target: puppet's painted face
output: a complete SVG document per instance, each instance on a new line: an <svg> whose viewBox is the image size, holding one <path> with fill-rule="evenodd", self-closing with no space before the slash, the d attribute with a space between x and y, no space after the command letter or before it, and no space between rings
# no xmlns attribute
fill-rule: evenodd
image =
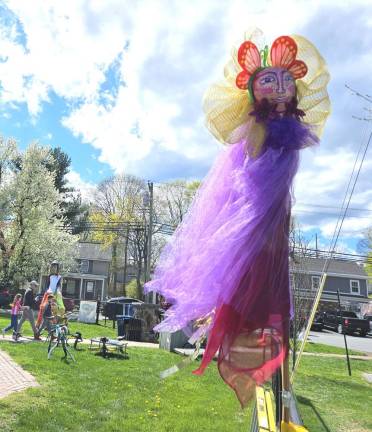
<svg viewBox="0 0 372 432"><path fill-rule="evenodd" d="M271 104L277 104L276 111L280 112L284 112L286 108L285 104L290 102L296 95L296 87L295 82L290 72L284 68L274 67L268 67L257 73L253 82L253 91L255 100L259 102L266 98Z"/></svg>

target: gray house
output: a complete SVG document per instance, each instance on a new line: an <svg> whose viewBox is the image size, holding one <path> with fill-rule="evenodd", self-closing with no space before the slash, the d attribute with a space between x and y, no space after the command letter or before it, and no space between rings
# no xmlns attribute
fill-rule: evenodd
<svg viewBox="0 0 372 432"><path fill-rule="evenodd" d="M122 295L124 282L124 276L123 271L119 269L117 273L117 288L112 292L108 292L108 283L110 275L111 258L111 248L104 249L101 244L89 242L79 242L77 245L78 249L76 266L74 270L67 273L63 273L62 293L64 297L72 298L82 300L105 300L107 296L115 296ZM135 268L129 263L127 267L127 272L126 283L135 277ZM42 287L44 287L46 282L46 276L42 277Z"/></svg>
<svg viewBox="0 0 372 432"><path fill-rule="evenodd" d="M360 313L364 306L369 303L368 294L368 282L369 278L362 264L344 259L332 259L329 263L326 280L319 308L322 310L327 309L332 309L338 307L338 299L337 292L339 289L342 308ZM291 280L292 287L296 287L303 297L310 299L314 297L316 292L320 285L325 262L325 258L310 257L295 257L291 262L290 266Z"/></svg>

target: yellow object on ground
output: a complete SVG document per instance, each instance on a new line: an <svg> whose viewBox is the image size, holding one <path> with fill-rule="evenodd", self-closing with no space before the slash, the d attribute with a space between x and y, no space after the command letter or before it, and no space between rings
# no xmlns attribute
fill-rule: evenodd
<svg viewBox="0 0 372 432"><path fill-rule="evenodd" d="M256 397L257 417L259 432L277 432L275 421L275 416L274 412L275 408L273 402L272 392L269 390L259 386L256 386ZM291 423L292 422L286 423L282 420L280 432L309 432L305 427Z"/></svg>
<svg viewBox="0 0 372 432"><path fill-rule="evenodd" d="M275 421L274 409L272 401L271 392L268 390L266 390L262 387L256 386L256 396L257 416L259 432L276 432Z"/></svg>
<svg viewBox="0 0 372 432"><path fill-rule="evenodd" d="M290 423L284 423L286 422L282 421L281 426L281 432L308 432L308 430L302 426L293 424L294 423L288 422Z"/></svg>

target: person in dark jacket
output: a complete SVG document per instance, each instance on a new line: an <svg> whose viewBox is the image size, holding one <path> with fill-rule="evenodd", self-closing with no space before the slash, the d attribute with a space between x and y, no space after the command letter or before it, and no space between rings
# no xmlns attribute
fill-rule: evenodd
<svg viewBox="0 0 372 432"><path fill-rule="evenodd" d="M34 280L30 282L29 287L26 291L24 297L23 302L23 306L22 310L23 310L22 316L18 324L18 332L21 333L21 329L24 322L27 320L30 322L34 335L34 339L39 340L38 332L35 325L34 315L35 301L35 294L34 290L36 290L39 284Z"/></svg>

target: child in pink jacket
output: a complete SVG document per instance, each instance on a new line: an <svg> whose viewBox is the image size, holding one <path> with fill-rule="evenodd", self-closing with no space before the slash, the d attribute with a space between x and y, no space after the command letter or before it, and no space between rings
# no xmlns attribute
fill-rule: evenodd
<svg viewBox="0 0 372 432"><path fill-rule="evenodd" d="M13 329L13 339L17 339L18 317L19 312L21 311L22 305L21 306L22 295L20 294L16 294L13 301L11 312L11 321L9 325L2 330L3 336L4 337L6 332L11 329Z"/></svg>

